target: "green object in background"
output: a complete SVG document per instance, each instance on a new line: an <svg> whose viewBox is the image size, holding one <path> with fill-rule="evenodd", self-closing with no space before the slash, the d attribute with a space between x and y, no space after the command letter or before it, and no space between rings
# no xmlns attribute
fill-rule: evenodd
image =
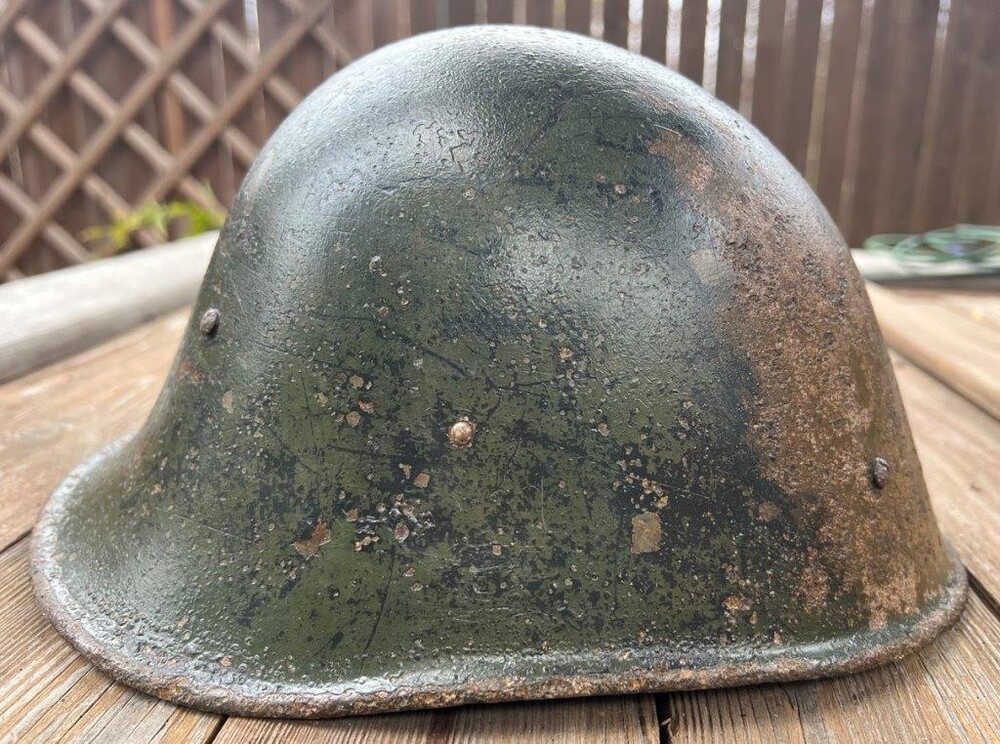
<svg viewBox="0 0 1000 744"><path fill-rule="evenodd" d="M321 716L492 701L684 689L814 677L864 668L925 644L958 616L965 596L965 573L938 533L888 359L864 290L841 236L803 180L756 130L691 82L649 60L577 35L528 28L484 27L425 34L381 49L335 75L288 116L249 172L224 229L167 384L142 431L77 470L54 494L34 533L33 573L40 603L58 628L100 667L133 686L176 702L243 715Z"/></svg>
<svg viewBox="0 0 1000 744"><path fill-rule="evenodd" d="M863 242L865 250L887 254L902 262L929 263L964 262L989 265L1000 270L1000 227L993 226L960 224L953 227L935 230L920 234L883 234L870 237Z"/></svg>
<svg viewBox="0 0 1000 744"><path fill-rule="evenodd" d="M170 230L172 226L178 229L177 238L191 237L221 228L225 220L226 211L207 184L202 184L202 198L197 201L187 200L174 200L164 203L154 202L142 205L131 211L116 215L109 224L89 227L80 233L84 241L105 243L108 247L100 251L100 256L113 255L123 252L132 246L135 233L141 230L148 230L164 242L170 239Z"/></svg>

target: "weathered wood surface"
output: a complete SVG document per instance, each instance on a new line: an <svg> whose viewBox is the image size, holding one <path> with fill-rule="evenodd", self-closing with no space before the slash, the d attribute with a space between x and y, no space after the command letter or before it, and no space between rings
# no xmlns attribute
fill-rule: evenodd
<svg viewBox="0 0 1000 744"><path fill-rule="evenodd" d="M50 490L72 466L105 443L139 425L153 402L182 332L186 313L180 312L139 328L97 348L0 387L0 560L0 740L208 741L405 742L623 741L733 742L794 741L904 741L997 740L1000 717L1000 565L1000 422L956 392L899 355L893 359L940 525L972 571L976 592L960 624L926 649L898 663L864 673L826 681L658 696L658 707L650 696L491 706L310 723L223 718L184 710L122 687L94 669L64 642L36 609L27 578L28 531ZM995 347L1000 334L1000 300L989 296L892 293L890 312L903 303L928 304L959 333L974 321ZM888 305L875 299L880 313Z"/></svg>
<svg viewBox="0 0 1000 744"><path fill-rule="evenodd" d="M964 295L965 310L959 310L953 305L939 300L941 291L896 292L870 284L869 293L887 344L947 386L957 391L995 418L1000 418L1000 336L985 320L991 316L995 325L998 313L995 300L985 297L977 301L973 295Z"/></svg>
<svg viewBox="0 0 1000 744"><path fill-rule="evenodd" d="M0 317L4 331L0 336L0 382L9 380L92 346L193 301L206 268L217 237L216 232L111 259L87 264L0 286Z"/></svg>

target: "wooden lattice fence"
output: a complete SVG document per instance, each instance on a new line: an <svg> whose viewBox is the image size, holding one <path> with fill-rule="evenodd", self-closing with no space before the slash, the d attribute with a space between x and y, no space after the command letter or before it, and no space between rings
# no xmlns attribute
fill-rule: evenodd
<svg viewBox="0 0 1000 744"><path fill-rule="evenodd" d="M261 145L280 120L320 81L361 53L409 34L443 26L479 22L511 22L564 27L634 49L680 70L752 119L803 172L854 244L871 232L920 230L961 221L1000 223L1000 4L991 0L602 0L5 0L0 13L0 281L88 259L99 247L81 240L83 230L143 204L175 197L198 202L210 200L203 183L227 204ZM139 246L157 241L148 230L134 236Z"/></svg>

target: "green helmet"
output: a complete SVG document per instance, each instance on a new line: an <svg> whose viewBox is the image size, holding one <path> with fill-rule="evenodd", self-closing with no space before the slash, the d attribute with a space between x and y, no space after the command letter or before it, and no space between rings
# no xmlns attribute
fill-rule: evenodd
<svg viewBox="0 0 1000 744"><path fill-rule="evenodd" d="M265 147L235 199L166 387L143 429L78 469L54 494L35 534L35 586L46 614L95 664L130 685L179 703L242 715L323 716L490 701L695 688L814 677L871 666L924 644L956 618L966 591L964 571L939 536L888 359L863 287L842 238L802 179L755 129L693 84L653 62L602 43L552 30L479 27L428 34L386 47L336 74L297 108Z"/></svg>

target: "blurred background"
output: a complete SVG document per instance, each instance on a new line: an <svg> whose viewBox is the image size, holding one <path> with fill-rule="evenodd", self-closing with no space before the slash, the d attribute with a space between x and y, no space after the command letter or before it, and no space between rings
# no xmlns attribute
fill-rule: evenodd
<svg viewBox="0 0 1000 744"><path fill-rule="evenodd" d="M440 27L489 22L554 26L604 39L660 61L688 76L753 121L807 178L853 246L879 232L917 232L961 222L1000 224L1000 8L994 0L467 0L6 0L0 7L0 282L217 228L246 171L273 129L312 88L356 57L402 37Z"/></svg>

